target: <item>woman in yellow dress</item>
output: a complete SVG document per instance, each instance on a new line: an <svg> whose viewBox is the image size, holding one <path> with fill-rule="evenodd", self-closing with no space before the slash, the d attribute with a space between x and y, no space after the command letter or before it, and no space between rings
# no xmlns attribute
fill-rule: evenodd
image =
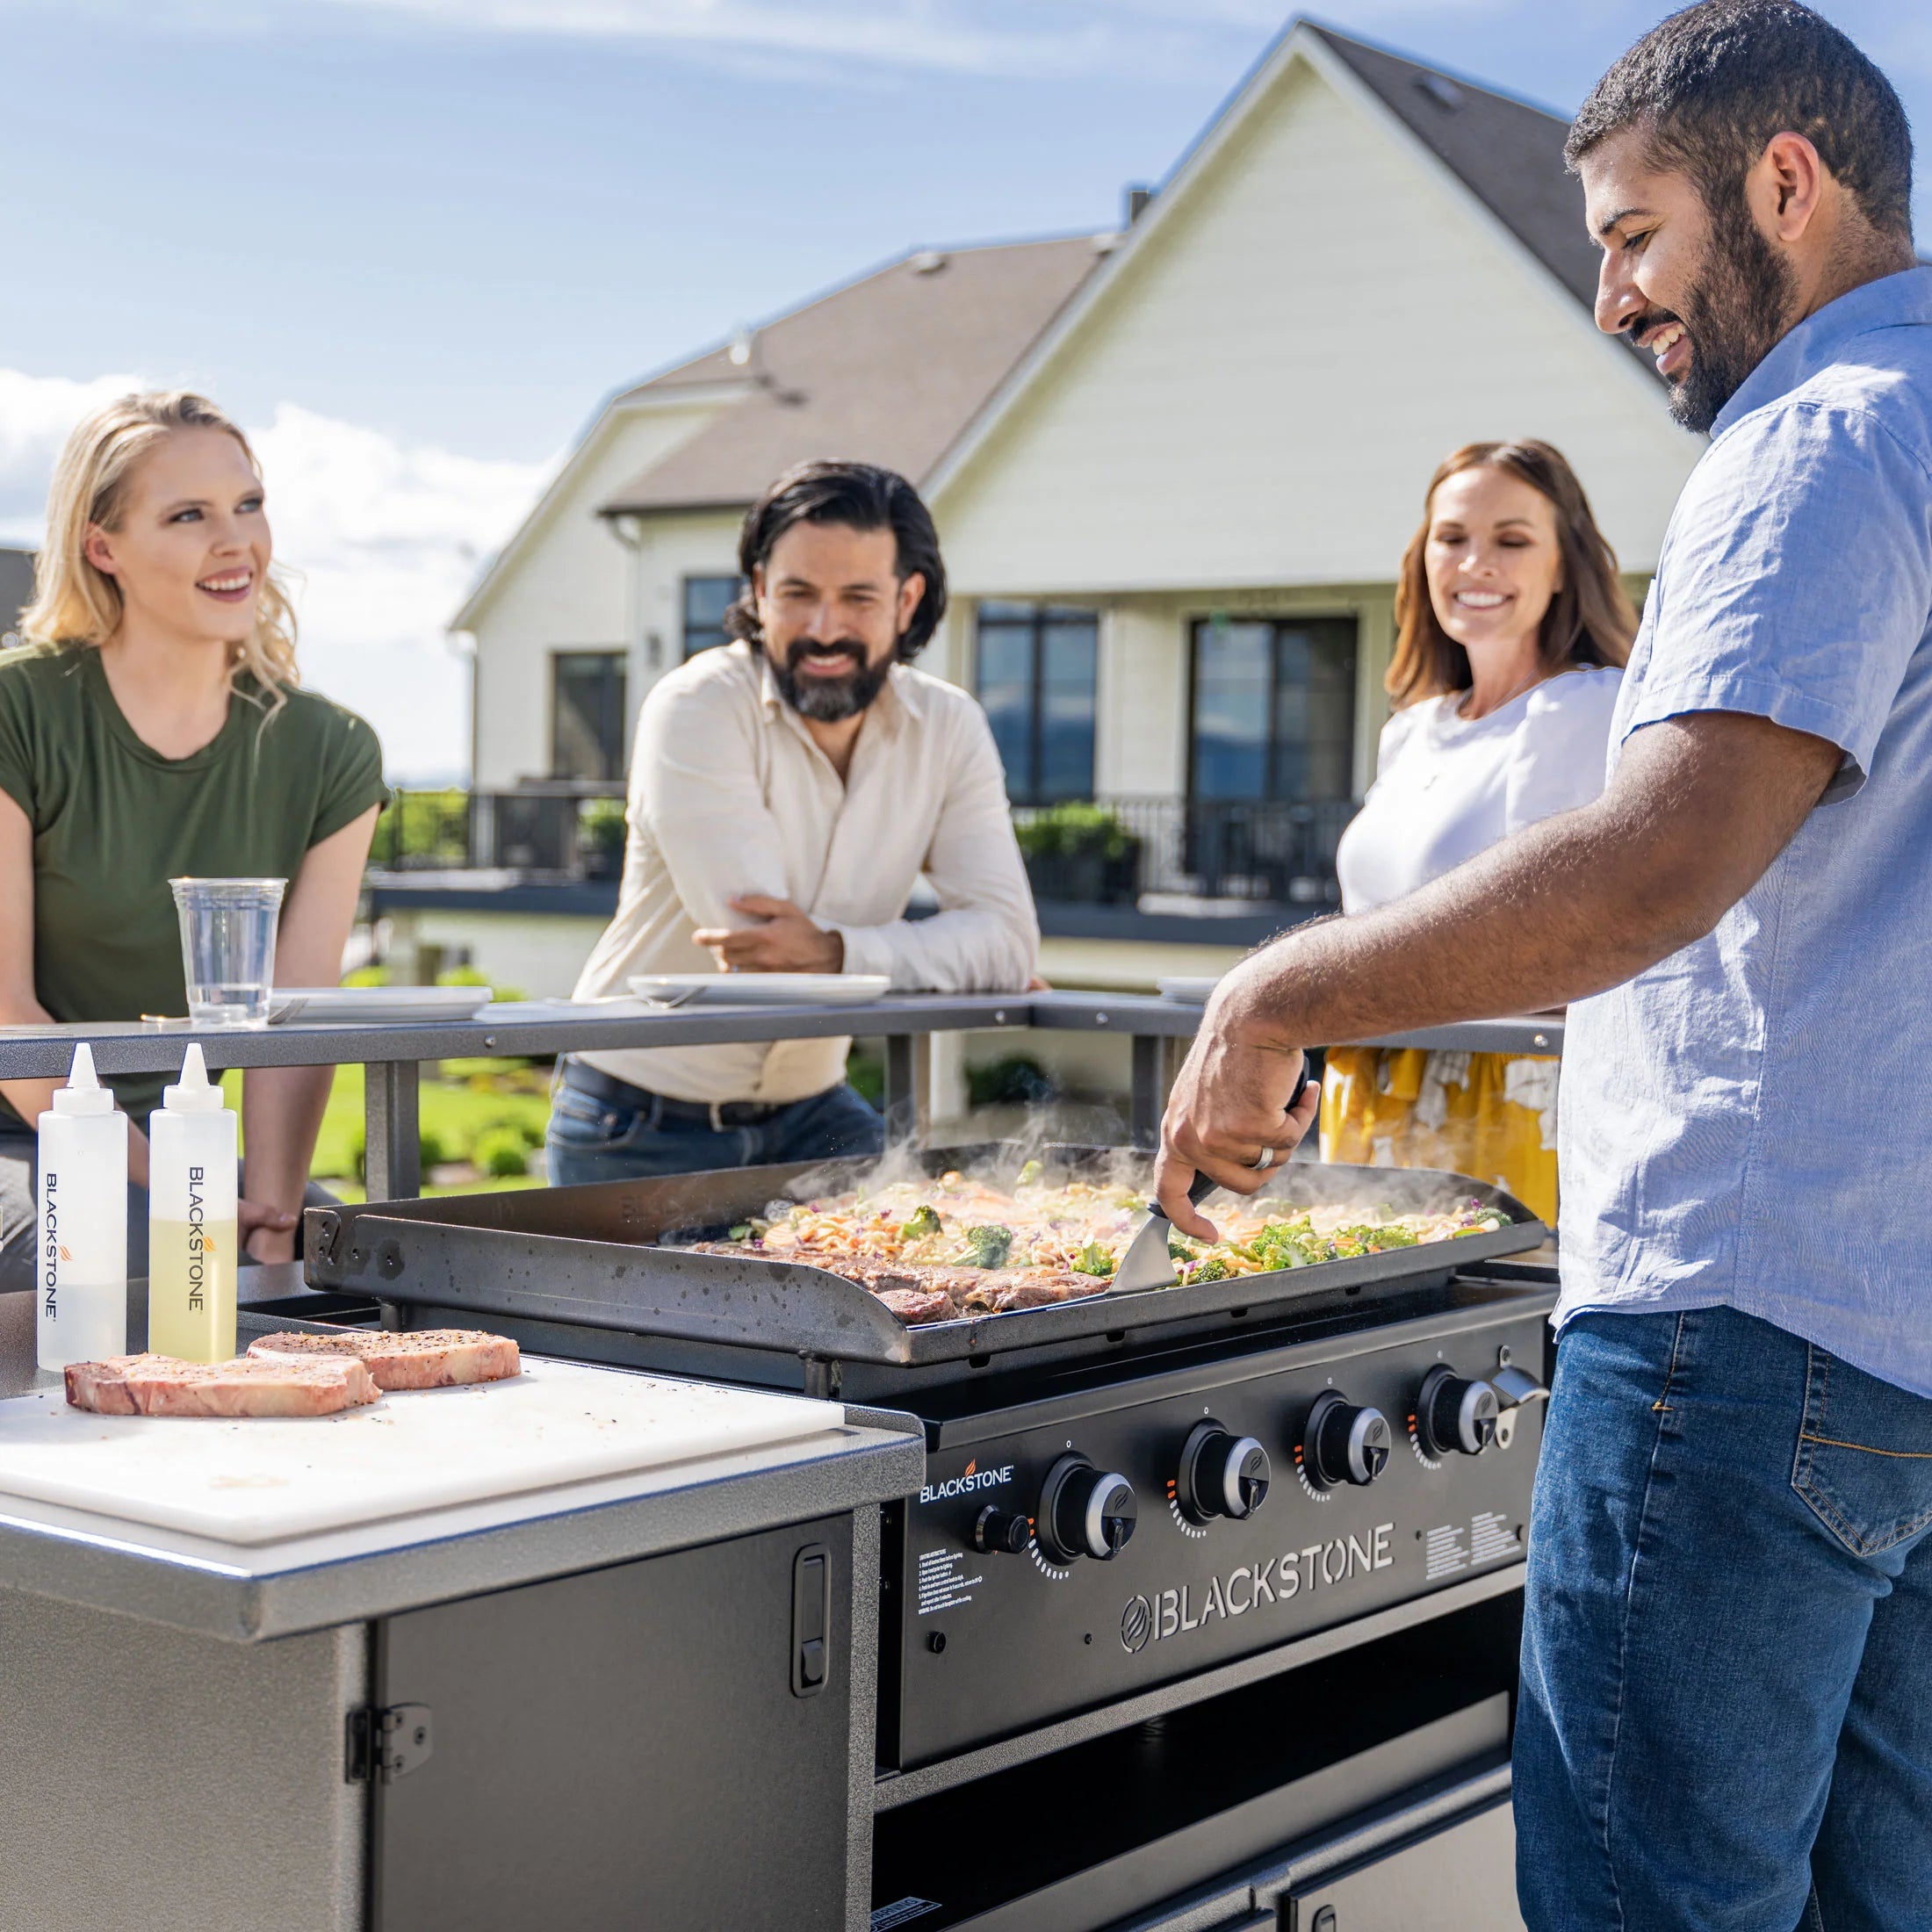
<svg viewBox="0 0 1932 1932"><path fill-rule="evenodd" d="M1344 913L1366 911L1413 891L1529 823L1589 804L1603 789L1612 710L1638 621L1608 546L1568 461L1546 443L1472 443L1453 453L1430 479L1423 523L1403 556L1395 602L1398 639L1386 684L1395 711L1381 733L1376 780L1337 850ZM1328 1053L1321 1113L1323 1157L1330 1161L1451 1170L1498 1183L1554 1225L1556 1208L1556 1059L1547 1056L1339 1048Z"/></svg>

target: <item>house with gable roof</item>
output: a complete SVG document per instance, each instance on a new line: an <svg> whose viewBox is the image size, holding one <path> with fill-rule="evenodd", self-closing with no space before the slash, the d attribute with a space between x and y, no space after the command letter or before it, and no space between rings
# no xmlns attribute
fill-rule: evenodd
<svg viewBox="0 0 1932 1932"><path fill-rule="evenodd" d="M1097 803L1112 856L1038 872L1049 977L1070 984L1145 985L1161 973L1215 973L1268 932L1331 902L1333 842L1373 777L1398 563L1437 462L1469 440L1540 436L1570 457L1635 591L1654 570L1670 506L1703 445L1676 429L1647 361L1594 328L1596 261L1556 114L1302 20L1275 40L1121 233L911 255L614 398L453 622L476 639L476 785L486 794L543 780L616 781L638 702L656 675L720 638L741 512L771 475L804 456L857 456L902 469L927 494L946 546L954 604L923 663L977 692L991 717L1022 820Z"/></svg>

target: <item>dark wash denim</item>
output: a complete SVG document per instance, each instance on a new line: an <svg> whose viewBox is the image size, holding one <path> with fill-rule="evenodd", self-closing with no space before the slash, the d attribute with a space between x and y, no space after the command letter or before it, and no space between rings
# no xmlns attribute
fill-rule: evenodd
<svg viewBox="0 0 1932 1932"><path fill-rule="evenodd" d="M784 1107L756 1124L715 1131L708 1126L657 1121L653 1098L637 1089L638 1105L617 1105L574 1084L575 1064L566 1061L553 1096L546 1141L548 1174L551 1185L574 1185L755 1165L876 1156L884 1150L884 1125L880 1114L847 1083Z"/></svg>
<svg viewBox="0 0 1932 1932"><path fill-rule="evenodd" d="M1932 1926L1932 1402L1862 1372L1765 1321L1722 1307L1667 1313L1586 1312L1564 1330L1532 1510L1515 1770L1520 1903L1531 1932L1921 1932Z"/></svg>

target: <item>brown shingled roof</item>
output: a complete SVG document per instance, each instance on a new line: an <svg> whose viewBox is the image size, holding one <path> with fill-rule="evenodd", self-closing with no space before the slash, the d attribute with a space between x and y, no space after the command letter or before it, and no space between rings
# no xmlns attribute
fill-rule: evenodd
<svg viewBox="0 0 1932 1932"><path fill-rule="evenodd" d="M795 463L819 457L874 461L919 481L929 472L1022 355L1101 260L1092 238L1084 237L914 253L764 326L751 338L749 358L739 364L724 346L664 374L631 393L656 393L693 385L746 383L746 400L727 406L696 435L613 494L602 514L747 505L773 478Z"/></svg>

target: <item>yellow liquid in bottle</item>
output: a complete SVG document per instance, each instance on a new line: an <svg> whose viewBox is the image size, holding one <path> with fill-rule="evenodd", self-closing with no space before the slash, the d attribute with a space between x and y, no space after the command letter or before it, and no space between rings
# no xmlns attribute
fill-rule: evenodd
<svg viewBox="0 0 1932 1932"><path fill-rule="evenodd" d="M236 1353L237 1223L233 1221L205 1223L155 1221L150 1222L148 1351L191 1361L208 1363L229 1361Z"/></svg>

